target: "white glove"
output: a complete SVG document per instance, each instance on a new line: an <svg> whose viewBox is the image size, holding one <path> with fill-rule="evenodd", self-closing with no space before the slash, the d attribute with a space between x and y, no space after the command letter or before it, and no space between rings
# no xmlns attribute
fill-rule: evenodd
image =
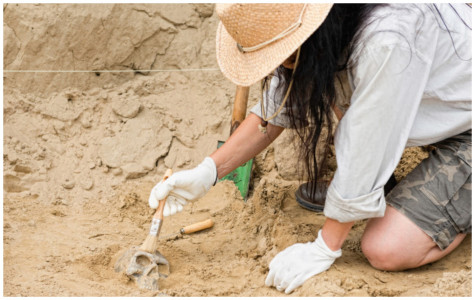
<svg viewBox="0 0 475 300"><path fill-rule="evenodd" d="M336 258L341 257L341 249L333 251L327 247L319 230L317 239L313 242L295 244L287 248L276 255L271 262L269 266L269 272L265 282L266 286L275 286L279 292L285 289L285 293L288 294L301 285L309 278L326 270L332 265Z"/></svg>
<svg viewBox="0 0 475 300"><path fill-rule="evenodd" d="M164 209L164 216L172 215L182 210L184 205L186 205L188 201L192 202L205 195L208 191L217 181L217 169L214 161L211 157L206 157L203 162L193 169L178 172L171 175L167 180L159 182L152 190L149 199L149 206L154 209L158 207L158 201L167 198L167 199Z"/></svg>

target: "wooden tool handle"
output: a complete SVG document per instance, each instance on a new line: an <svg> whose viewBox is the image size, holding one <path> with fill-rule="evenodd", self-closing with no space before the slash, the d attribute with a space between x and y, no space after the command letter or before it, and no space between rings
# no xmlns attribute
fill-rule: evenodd
<svg viewBox="0 0 475 300"><path fill-rule="evenodd" d="M236 91L235 99L233 109L230 134L232 134L245 118L246 114L248 98L249 94L249 87L239 86L237 86Z"/></svg>
<svg viewBox="0 0 475 300"><path fill-rule="evenodd" d="M166 198L164 199L160 199L159 202L158 207L153 217L154 219L158 219L163 220L163 210L166 202ZM169 177L172 175L172 169L167 169L163 177L162 181L164 181Z"/></svg>
<svg viewBox="0 0 475 300"><path fill-rule="evenodd" d="M211 228L214 224L213 220L209 219L207 219L207 220L190 225L180 229L180 232L183 234L188 234L192 233L206 229Z"/></svg>

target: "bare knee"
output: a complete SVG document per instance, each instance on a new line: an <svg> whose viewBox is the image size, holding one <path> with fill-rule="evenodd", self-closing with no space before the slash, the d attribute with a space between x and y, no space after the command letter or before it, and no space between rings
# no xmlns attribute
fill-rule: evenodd
<svg viewBox="0 0 475 300"><path fill-rule="evenodd" d="M362 251L365 256L373 267L380 270L391 271L399 271L407 268L407 263L404 258L400 256L402 249L398 249L398 246L390 240L388 241L381 237L376 236L369 234L365 234L362 239L361 244Z"/></svg>

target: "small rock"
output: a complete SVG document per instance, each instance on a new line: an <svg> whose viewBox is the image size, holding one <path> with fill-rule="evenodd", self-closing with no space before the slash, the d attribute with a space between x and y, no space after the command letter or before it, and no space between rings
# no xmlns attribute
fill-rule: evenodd
<svg viewBox="0 0 475 300"><path fill-rule="evenodd" d="M200 17L207 18L211 17L213 15L214 9L214 4L194 4L195 8L195 10L199 13Z"/></svg>
<svg viewBox="0 0 475 300"><path fill-rule="evenodd" d="M94 162L92 162L88 164L89 169L94 169L96 165Z"/></svg>
<svg viewBox="0 0 475 300"><path fill-rule="evenodd" d="M8 159L12 165L16 163L19 159L19 158L18 154L12 151L10 153L9 151L7 155Z"/></svg>
<svg viewBox="0 0 475 300"><path fill-rule="evenodd" d="M90 177L85 177L87 178L83 178L80 182L81 187L85 190L89 190L93 188L94 183L93 179Z"/></svg>
<svg viewBox="0 0 475 300"><path fill-rule="evenodd" d="M44 164L44 168L47 170L51 169L52 165L52 161L48 160L49 161L45 161Z"/></svg>
<svg viewBox="0 0 475 300"><path fill-rule="evenodd" d="M267 241L265 237L264 237L259 241L258 245L257 250L261 255L265 253L267 244Z"/></svg>
<svg viewBox="0 0 475 300"><path fill-rule="evenodd" d="M15 164L14 170L15 172L26 173L31 173L32 171L30 167L23 165L21 165L17 164L16 166Z"/></svg>
<svg viewBox="0 0 475 300"><path fill-rule="evenodd" d="M90 90L89 93L90 96L94 96L98 95L101 91L102 90L98 88L94 88Z"/></svg>
<svg viewBox="0 0 475 300"><path fill-rule="evenodd" d="M114 168L112 172L114 174L112 175L118 176L122 174L123 172L121 168Z"/></svg>
<svg viewBox="0 0 475 300"><path fill-rule="evenodd" d="M127 118L133 118L137 116L141 108L141 105L138 99L130 99L126 98L128 99L118 99L112 103L112 108L114 112L115 113L120 116Z"/></svg>
<svg viewBox="0 0 475 300"><path fill-rule="evenodd" d="M74 180L66 178L62 184L63 188L68 189L72 189L75 185L75 184Z"/></svg>
<svg viewBox="0 0 475 300"><path fill-rule="evenodd" d="M99 97L100 100L107 100L109 96L107 92L105 91L101 91ZM108 84L104 86L104 89L107 89L115 87L111 84Z"/></svg>
<svg viewBox="0 0 475 300"><path fill-rule="evenodd" d="M88 142L87 142L86 138L82 137L79 141L80 145L85 146L87 146Z"/></svg>
<svg viewBox="0 0 475 300"><path fill-rule="evenodd" d="M64 122L58 121L60 120L55 120L53 123L53 127L56 131L60 131L65 129L65 125Z"/></svg>
<svg viewBox="0 0 475 300"><path fill-rule="evenodd" d="M134 163L130 163L123 166L123 170L126 176L124 177L127 179L134 179L139 178L143 176L147 173L147 170L142 166L138 164Z"/></svg>
<svg viewBox="0 0 475 300"><path fill-rule="evenodd" d="M82 124L83 128L87 128L85 129L92 127L92 120L90 119L85 118L81 118L80 123L81 121L81 126Z"/></svg>
<svg viewBox="0 0 475 300"><path fill-rule="evenodd" d="M122 182L121 181L119 178L115 178L115 180L114 178L110 184L111 187L114 188L115 188L121 185Z"/></svg>
<svg viewBox="0 0 475 300"><path fill-rule="evenodd" d="M55 216L62 217L66 216L66 214L58 210L54 210L50 213Z"/></svg>
<svg viewBox="0 0 475 300"><path fill-rule="evenodd" d="M76 157L80 159L85 155L83 153L80 149L76 149L75 154Z"/></svg>

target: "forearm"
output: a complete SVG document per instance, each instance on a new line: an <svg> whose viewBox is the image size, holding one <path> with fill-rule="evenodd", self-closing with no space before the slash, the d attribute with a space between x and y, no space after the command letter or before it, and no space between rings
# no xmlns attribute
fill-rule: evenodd
<svg viewBox="0 0 475 300"><path fill-rule="evenodd" d="M322 237L326 244L331 250L335 251L341 248L350 231L352 226L353 226L354 222L341 223L336 220L330 218L326 218L325 222L322 229Z"/></svg>
<svg viewBox="0 0 475 300"><path fill-rule="evenodd" d="M267 133L263 133L259 131L258 126L262 120L256 115L251 113L224 144L211 155L217 167L218 179L223 177L259 153L274 141L280 134L284 128L273 125L269 123L267 127Z"/></svg>

